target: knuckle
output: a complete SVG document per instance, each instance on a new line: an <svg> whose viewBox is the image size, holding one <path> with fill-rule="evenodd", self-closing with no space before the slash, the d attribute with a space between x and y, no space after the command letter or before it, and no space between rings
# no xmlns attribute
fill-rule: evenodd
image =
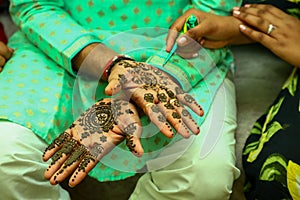
<svg viewBox="0 0 300 200"><path fill-rule="evenodd" d="M240 18L244 19L248 19L248 15L249 16L247 13L241 12L240 14Z"/></svg>
<svg viewBox="0 0 300 200"><path fill-rule="evenodd" d="M257 12L258 17L259 16L261 16L265 15L266 11L267 10L261 9L260 8Z"/></svg>
<svg viewBox="0 0 300 200"><path fill-rule="evenodd" d="M264 24L264 20L261 18L259 18L256 23L258 24L256 25L263 25Z"/></svg>
<svg viewBox="0 0 300 200"><path fill-rule="evenodd" d="M264 10L266 11L270 11L275 8L271 5L269 4L268 4L266 5L265 6Z"/></svg>
<svg viewBox="0 0 300 200"><path fill-rule="evenodd" d="M261 41L259 42L264 41L265 37L265 35L261 33L258 33L257 36L257 41Z"/></svg>

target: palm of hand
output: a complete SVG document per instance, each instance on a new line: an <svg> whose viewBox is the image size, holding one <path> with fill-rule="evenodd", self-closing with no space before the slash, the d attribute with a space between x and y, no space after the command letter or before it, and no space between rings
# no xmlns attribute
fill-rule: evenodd
<svg viewBox="0 0 300 200"><path fill-rule="evenodd" d="M113 148L125 139L128 147L135 155L140 156L144 153L139 140L141 132L141 127L137 112L132 104L122 100L115 100L105 99L97 102L85 112L62 134L46 149L42 159L47 160L51 157L52 161L50 165L45 173L45 177L49 179L51 184L57 184L66 178L70 173L74 172L68 183L72 186L78 184L97 163L97 162Z"/></svg>

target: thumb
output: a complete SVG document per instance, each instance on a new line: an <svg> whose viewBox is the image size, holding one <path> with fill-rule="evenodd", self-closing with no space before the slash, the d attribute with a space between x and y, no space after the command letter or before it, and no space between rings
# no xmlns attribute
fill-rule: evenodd
<svg viewBox="0 0 300 200"><path fill-rule="evenodd" d="M179 46L185 46L191 43L192 42L196 41L199 43L205 36L209 35L212 29L211 27L213 27L207 22L209 21L203 20L195 27L189 30L184 34L179 37L178 37L177 41Z"/></svg>
<svg viewBox="0 0 300 200"><path fill-rule="evenodd" d="M222 40L218 40L218 41L216 40L202 39L200 43L203 47L212 49L221 48L225 47L227 44L227 42Z"/></svg>

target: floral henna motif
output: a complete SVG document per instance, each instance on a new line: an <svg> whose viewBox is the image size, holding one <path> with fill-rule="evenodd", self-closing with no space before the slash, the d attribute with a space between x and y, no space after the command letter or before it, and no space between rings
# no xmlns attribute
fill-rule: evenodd
<svg viewBox="0 0 300 200"><path fill-rule="evenodd" d="M52 161L45 173L46 178L51 178L52 184L57 184L67 177L74 165L78 165L70 181L77 185L77 177L81 173L79 180L92 168L95 166L98 161L114 147L125 139L129 150L136 154L139 153L136 149L136 141L135 137L140 133L139 125L140 123L139 118L135 109L130 103L122 100L114 100L106 99L97 102L83 113L70 127L70 128L55 139L46 149L43 156L45 161L52 157ZM113 132L116 130L120 131L123 130L123 133ZM114 126L121 126L115 130ZM125 126L127 122L129 125Z"/></svg>
<svg viewBox="0 0 300 200"><path fill-rule="evenodd" d="M103 102L99 102L99 104L95 104L84 113L81 118L78 119L79 125L83 127L83 130L87 131L91 134L98 132L98 133L103 131L106 132L113 128L114 124L114 119L112 113L111 105L110 103L106 104Z"/></svg>
<svg viewBox="0 0 300 200"><path fill-rule="evenodd" d="M149 93L145 93L147 94L144 94L144 100L148 103L154 103L154 98L153 94Z"/></svg>
<svg viewBox="0 0 300 200"><path fill-rule="evenodd" d="M114 77L119 77L119 83L126 92L126 94L132 95L131 98L137 104L160 129L163 133L169 137L172 133L165 128L169 123L181 134L185 137L188 137L190 130L195 134L199 134L199 128L196 122L184 107L187 106L196 113L201 116L203 115L203 111L201 107L192 96L184 92L175 80L174 80L165 72L146 63L138 62L130 60L124 60L116 64L116 68ZM143 99L139 97L143 94ZM157 108L156 105L160 105Z"/></svg>

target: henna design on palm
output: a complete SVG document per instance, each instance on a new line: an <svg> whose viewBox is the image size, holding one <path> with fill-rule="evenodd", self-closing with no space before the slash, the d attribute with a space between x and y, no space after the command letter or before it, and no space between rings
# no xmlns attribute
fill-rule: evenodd
<svg viewBox="0 0 300 200"><path fill-rule="evenodd" d="M126 140L126 144L129 150L135 155L140 156L144 153L139 139L141 134L141 125L138 114L134 106L130 103L123 100L118 100L104 99L97 102L88 109L63 133L56 138L45 150L43 157L45 161L52 158L52 161L45 173L45 177L50 180L50 184L57 184L73 173L70 179L69 183L72 187L79 183L96 164L104 156L117 145L124 140Z"/></svg>

